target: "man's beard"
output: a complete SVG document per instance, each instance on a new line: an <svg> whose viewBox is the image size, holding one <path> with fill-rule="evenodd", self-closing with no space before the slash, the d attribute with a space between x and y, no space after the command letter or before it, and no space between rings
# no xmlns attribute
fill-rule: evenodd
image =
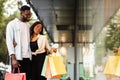
<svg viewBox="0 0 120 80"><path fill-rule="evenodd" d="M25 16L23 16L22 21L25 22L29 22L31 20L29 19Z"/></svg>

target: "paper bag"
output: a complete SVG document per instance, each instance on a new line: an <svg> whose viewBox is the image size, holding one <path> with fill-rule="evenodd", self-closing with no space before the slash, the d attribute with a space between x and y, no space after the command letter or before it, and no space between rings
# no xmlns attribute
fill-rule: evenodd
<svg viewBox="0 0 120 80"><path fill-rule="evenodd" d="M26 73L20 73L20 69L18 67L18 73L14 73L14 71L15 69L12 70L12 74L11 72L7 72L5 75L5 79L3 80L26 80Z"/></svg>
<svg viewBox="0 0 120 80"><path fill-rule="evenodd" d="M49 60L50 68L52 76L62 75L66 74L66 69L61 56L51 56L47 59Z"/></svg>
<svg viewBox="0 0 120 80"><path fill-rule="evenodd" d="M106 74L110 76L111 77L120 77L120 56L111 56L109 57L104 70L104 74Z"/></svg>
<svg viewBox="0 0 120 80"><path fill-rule="evenodd" d="M45 77L48 78L60 78L62 76L60 75L55 75L53 76L51 72L50 63L48 59L46 66L46 72Z"/></svg>
<svg viewBox="0 0 120 80"><path fill-rule="evenodd" d="M115 75L120 77L120 60L120 56L117 56L117 57L119 60L117 61L117 65Z"/></svg>
<svg viewBox="0 0 120 80"><path fill-rule="evenodd" d="M26 74L24 73L8 73L8 71L5 75L5 80L26 80Z"/></svg>
<svg viewBox="0 0 120 80"><path fill-rule="evenodd" d="M48 57L50 56L46 56L45 59L42 69L41 75L44 76L46 76L46 71L47 73L46 69L48 61Z"/></svg>
<svg viewBox="0 0 120 80"><path fill-rule="evenodd" d="M118 62L120 58L119 56L109 56L108 60L105 66L104 73L105 74L110 74L115 75L116 73L116 69L118 65Z"/></svg>

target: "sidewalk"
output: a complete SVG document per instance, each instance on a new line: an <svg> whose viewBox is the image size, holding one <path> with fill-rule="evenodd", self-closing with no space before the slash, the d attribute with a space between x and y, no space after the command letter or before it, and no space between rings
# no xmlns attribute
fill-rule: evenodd
<svg viewBox="0 0 120 80"><path fill-rule="evenodd" d="M105 76L102 72L98 72L97 75L96 75L94 80L107 80L106 74Z"/></svg>
<svg viewBox="0 0 120 80"><path fill-rule="evenodd" d="M91 80L109 80L111 79L107 79L106 75L101 72L97 72L99 73L96 75L94 79ZM120 80L120 78L113 78L110 80Z"/></svg>

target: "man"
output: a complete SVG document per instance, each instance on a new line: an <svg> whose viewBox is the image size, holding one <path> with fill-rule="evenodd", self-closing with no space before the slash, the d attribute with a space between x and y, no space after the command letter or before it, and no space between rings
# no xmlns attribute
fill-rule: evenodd
<svg viewBox="0 0 120 80"><path fill-rule="evenodd" d="M18 18L16 18L8 23L6 30L6 42L9 54L11 58L12 62L12 68L16 69L16 71L19 66L20 72L22 72L26 73L26 76L27 80L30 80L31 74L31 57L30 42L29 27L28 23L26 23L30 20L31 14L30 7L26 5L25 5L21 7L20 12L20 17Z"/></svg>

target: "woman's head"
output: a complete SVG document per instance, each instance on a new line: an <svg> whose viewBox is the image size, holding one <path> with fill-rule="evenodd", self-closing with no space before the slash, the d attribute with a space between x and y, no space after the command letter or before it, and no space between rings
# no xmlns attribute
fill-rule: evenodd
<svg viewBox="0 0 120 80"><path fill-rule="evenodd" d="M38 21L35 22L35 24L34 22L30 28L30 36L32 36L34 34L43 34L43 26L42 22Z"/></svg>

